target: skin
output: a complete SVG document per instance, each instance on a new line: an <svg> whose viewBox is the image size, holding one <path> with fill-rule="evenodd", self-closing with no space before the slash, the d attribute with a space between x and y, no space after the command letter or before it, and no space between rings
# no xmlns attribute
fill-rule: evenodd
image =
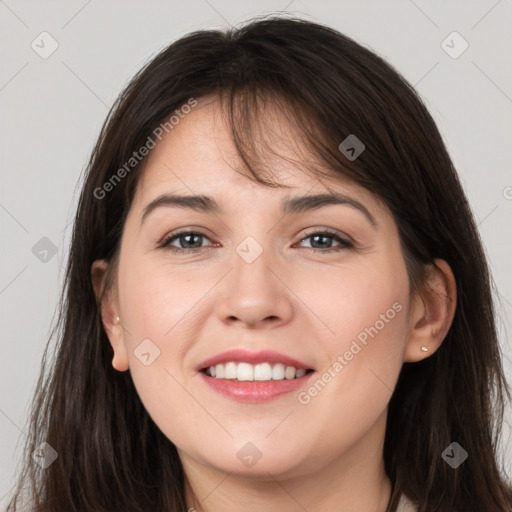
<svg viewBox="0 0 512 512"><path fill-rule="evenodd" d="M266 154L264 162L278 182L290 188L269 188L250 180L242 168L215 101L202 101L151 151L124 227L115 286L102 301L102 319L114 352L112 364L117 371L130 371L141 400L158 427L176 445L187 479L187 507L202 511L247 511L348 510L355 512L385 512L392 486L384 470L383 449L388 403L404 362L416 362L435 353L449 329L455 309L455 280L447 262L435 260L429 284L440 293L409 296L409 283L395 221L387 208L362 188L339 176L321 180L281 158ZM253 351L270 348L297 358L317 370L316 381L345 352L364 329L374 325L396 302L403 308L365 345L308 404L299 403L296 391L262 404L237 403L208 389L194 369L199 362L224 350L240 347ZM284 197L327 192L326 186L360 201L378 221L376 230L361 212L347 205L331 205L300 214L282 216L279 205ZM143 208L162 193L204 194L215 198L225 211L219 215L169 207L156 208L140 225ZM275 111L268 123L283 140L272 139L287 157L294 154L292 126ZM176 254L157 245L164 237L188 228L206 235L195 239L174 238L173 247L204 246L200 252ZM149 339L160 349L160 356L146 367L133 352L143 339ZM261 255L249 265L235 249L249 235L264 249ZM350 250L332 238L319 243L306 233L335 229L358 244ZM263 456L253 467L246 467L236 454L248 442L254 443ZM105 276L107 262L99 260L92 265L92 278L97 293ZM329 246L342 250L328 252Z"/></svg>

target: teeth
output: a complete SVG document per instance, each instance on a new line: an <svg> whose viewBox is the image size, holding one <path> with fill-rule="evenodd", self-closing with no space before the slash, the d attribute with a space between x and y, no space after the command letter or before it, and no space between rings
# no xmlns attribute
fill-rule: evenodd
<svg viewBox="0 0 512 512"><path fill-rule="evenodd" d="M224 378L228 379L232 379L237 378L237 367L236 363L232 362L230 362L225 365Z"/></svg>
<svg viewBox="0 0 512 512"><path fill-rule="evenodd" d="M263 381L267 381L272 379L273 372L272 371L272 366L268 363L261 363L263 364L258 364L254 366L254 380Z"/></svg>
<svg viewBox="0 0 512 512"><path fill-rule="evenodd" d="M275 380L283 380L285 376L285 368L283 364L279 363L273 366L272 373L272 379Z"/></svg>
<svg viewBox="0 0 512 512"><path fill-rule="evenodd" d="M263 363L254 365L243 362L238 363L234 362L228 362L225 364L219 364L210 367L205 371L209 376L221 379L235 379L239 381L263 381L292 379L304 376L306 373L306 369L299 369L279 363L272 365L269 363Z"/></svg>
<svg viewBox="0 0 512 512"><path fill-rule="evenodd" d="M246 363L238 363L237 370L237 380L242 381L253 381L254 379L254 369L253 365ZM229 364L227 362L226 366Z"/></svg>

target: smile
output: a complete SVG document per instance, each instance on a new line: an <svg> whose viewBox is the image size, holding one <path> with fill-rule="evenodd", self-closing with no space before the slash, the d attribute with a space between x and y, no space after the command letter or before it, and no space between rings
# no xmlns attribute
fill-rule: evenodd
<svg viewBox="0 0 512 512"><path fill-rule="evenodd" d="M247 363L240 363L232 365L226 363L206 368L197 373L209 388L223 397L237 402L257 404L273 400L284 395L289 395L305 387L311 378L316 372L310 369L303 369L297 370L293 367L286 367L278 363L272 366L267 363L258 364L253 366ZM276 376L280 377L284 372L284 378L268 379L270 368L273 376L276 371ZM228 377L219 375L221 371L228 372ZM240 366L242 380L239 380L238 374ZM211 368L216 374L215 378L210 374ZM229 374L234 375L236 369L236 377L229 378ZM261 378L254 379L254 373ZM220 372L216 373L218 367ZM261 370L256 367L263 367Z"/></svg>

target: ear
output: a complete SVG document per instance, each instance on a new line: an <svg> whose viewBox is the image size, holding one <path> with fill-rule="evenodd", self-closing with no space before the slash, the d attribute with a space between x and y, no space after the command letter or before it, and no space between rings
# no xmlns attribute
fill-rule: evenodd
<svg viewBox="0 0 512 512"><path fill-rule="evenodd" d="M416 362L428 357L437 350L445 338L452 323L456 307L456 283L452 270L446 261L439 259L435 259L434 264L430 266L430 271L425 290L417 293L412 306L410 319L410 329L404 358L404 362ZM422 351L421 346L427 347L428 351Z"/></svg>
<svg viewBox="0 0 512 512"><path fill-rule="evenodd" d="M124 329L122 325L122 320L116 323L116 319L119 315L119 307L112 290L104 290L105 286L106 272L109 264L104 260L97 260L93 262L91 269L91 276L94 290L99 308L101 312L101 317L104 328L114 352L114 356L112 362L112 366L119 371L125 371L129 369L127 348L124 334Z"/></svg>

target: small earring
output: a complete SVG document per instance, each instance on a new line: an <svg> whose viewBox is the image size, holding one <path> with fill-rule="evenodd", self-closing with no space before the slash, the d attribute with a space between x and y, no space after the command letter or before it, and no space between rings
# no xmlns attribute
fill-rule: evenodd
<svg viewBox="0 0 512 512"><path fill-rule="evenodd" d="M120 324L120 318L121 317L117 316L114 318L114 322L118 324L119 322Z"/></svg>
<svg viewBox="0 0 512 512"><path fill-rule="evenodd" d="M429 349L425 346L422 346L421 349L422 351L427 352L428 350Z"/></svg>

